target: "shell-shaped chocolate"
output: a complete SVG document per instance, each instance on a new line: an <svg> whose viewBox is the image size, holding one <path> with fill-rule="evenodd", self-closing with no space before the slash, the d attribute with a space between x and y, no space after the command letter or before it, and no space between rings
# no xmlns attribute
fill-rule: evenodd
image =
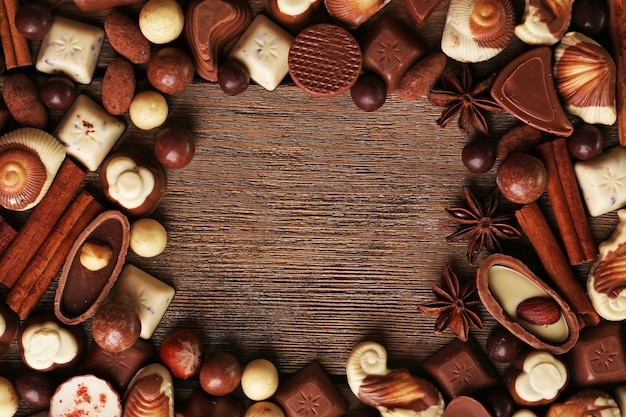
<svg viewBox="0 0 626 417"><path fill-rule="evenodd" d="M325 7L333 19L350 29L355 29L364 23L391 1L389 0L325 0Z"/></svg>
<svg viewBox="0 0 626 417"><path fill-rule="evenodd" d="M556 88L566 110L570 113L579 117L588 124L599 124L612 125L617 120L616 99L616 66L610 54L597 42L583 34L576 32L569 32L564 36L554 52L554 71Z"/></svg>
<svg viewBox="0 0 626 417"><path fill-rule="evenodd" d="M102 213L89 224L78 237L70 250L63 268L55 296L54 309L56 317L65 324L78 324L91 317L107 296L115 283L124 265L130 241L130 225L126 216L117 210L110 210ZM87 268L81 260L82 249L87 242L98 242L105 245L111 249L110 259L103 268L94 271Z"/></svg>
<svg viewBox="0 0 626 417"><path fill-rule="evenodd" d="M540 1L526 0L524 13L523 22L515 27L514 32L517 37L524 42L531 45L542 45L549 46L558 42L566 32L570 24L572 13L572 5L574 0L546 0Z"/></svg>
<svg viewBox="0 0 626 417"><path fill-rule="evenodd" d="M485 61L497 55L507 46L513 35L514 27L514 9L511 0L452 0L449 7L441 42L442 51L449 57L461 62L469 62L473 63Z"/></svg>
<svg viewBox="0 0 626 417"><path fill-rule="evenodd" d="M155 363L147 366L138 371L134 378L131 381L126 391L124 399L124 417L174 417L174 409L173 383L171 374L163 365Z"/></svg>
<svg viewBox="0 0 626 417"><path fill-rule="evenodd" d="M49 188L58 170L66 155L65 151L61 143L51 135L42 130L35 128L19 128L0 137L0 206L10 210L22 211L30 209L39 203Z"/></svg>

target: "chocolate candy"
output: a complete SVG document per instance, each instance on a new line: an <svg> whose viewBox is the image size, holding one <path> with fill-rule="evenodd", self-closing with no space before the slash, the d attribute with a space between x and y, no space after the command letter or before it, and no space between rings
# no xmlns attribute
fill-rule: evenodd
<svg viewBox="0 0 626 417"><path fill-rule="evenodd" d="M130 348L139 338L141 328L141 324L138 316L134 310L129 306L120 302L113 301L102 304L96 311L92 321L92 333L94 342L105 350L115 352L120 352Z"/></svg>
<svg viewBox="0 0 626 417"><path fill-rule="evenodd" d="M617 417L621 416L620 409L614 398L605 392L595 389L587 389L576 393L564 401L558 401L552 404L545 415L547 417L572 416L613 416Z"/></svg>
<svg viewBox="0 0 626 417"><path fill-rule="evenodd" d="M104 10L117 7L123 7L141 3L145 0L73 0L74 4L81 10L87 12L97 11Z"/></svg>
<svg viewBox="0 0 626 417"><path fill-rule="evenodd" d="M4 355L9 348L11 343L15 338L19 329L19 316L9 308L4 302L0 302L0 358Z"/></svg>
<svg viewBox="0 0 626 417"><path fill-rule="evenodd" d="M289 72L293 81L303 90L314 96L323 97L329 97L341 94L349 89L356 81L360 73L362 60L359 46L355 38L346 30L334 24L316 24L300 32L294 40L289 51L288 60Z"/></svg>
<svg viewBox="0 0 626 417"><path fill-rule="evenodd" d="M573 131L573 127L565 115L558 99L552 75L552 50L547 47L539 47L531 50L521 55L509 63L498 75L491 89L491 94L495 101L509 113L526 123L540 130L559 136L568 137Z"/></svg>
<svg viewBox="0 0 626 417"><path fill-rule="evenodd" d="M108 382L93 375L80 375L71 378L62 383L56 390L51 399L49 413L50 417L73 416L88 416L99 417L122 416L122 409L119 395Z"/></svg>
<svg viewBox="0 0 626 417"><path fill-rule="evenodd" d="M130 383L124 395L124 416L129 417L162 416L172 416L174 407L174 390L172 377L166 367L158 363L154 363L140 369Z"/></svg>
<svg viewBox="0 0 626 417"><path fill-rule="evenodd" d="M437 7L441 4L443 0L403 0L402 4L406 12L408 17L417 28L420 28L423 24Z"/></svg>
<svg viewBox="0 0 626 417"><path fill-rule="evenodd" d="M377 76L373 74L362 74L350 89L351 97L356 106L361 110L369 112L379 109L386 102L386 87L383 81Z"/></svg>
<svg viewBox="0 0 626 417"><path fill-rule="evenodd" d="M209 416L232 417L241 417L243 414L243 405L228 396L212 396L206 393L202 389L198 388L193 391L191 396L185 401L181 407L177 408L176 413L176 417L204 417Z"/></svg>
<svg viewBox="0 0 626 417"><path fill-rule="evenodd" d="M148 80L154 88L163 93L173 95L180 93L190 85L193 79L195 72L194 64L188 54L181 49L173 47L165 47L153 54L148 64L146 72Z"/></svg>
<svg viewBox="0 0 626 417"><path fill-rule="evenodd" d="M344 414L347 410L347 404L341 395L325 374L321 367L317 362L313 362L298 373L290 378L286 383L282 384L274 398L282 408L288 417L306 417L313 413L318 417L338 417ZM303 406L302 398L309 399Z"/></svg>
<svg viewBox="0 0 626 417"><path fill-rule="evenodd" d="M584 387L626 381L626 363L625 348L623 339L621 322L604 322L597 326L585 328L581 333L578 341L569 353L571 361L573 376L578 385Z"/></svg>
<svg viewBox="0 0 626 417"><path fill-rule="evenodd" d="M29 370L25 370L18 375L15 380L15 388L20 398L29 404L39 407L48 406L52 395L56 387L55 381L53 379L48 373L37 372Z"/></svg>
<svg viewBox="0 0 626 417"><path fill-rule="evenodd" d="M92 343L87 351L83 360L80 365L81 372L90 373L110 381L119 391L124 391L130 381L137 371L142 366L151 358L155 351L155 347L151 344L139 338L129 349L119 352L110 352L103 349L95 343Z"/></svg>
<svg viewBox="0 0 626 417"><path fill-rule="evenodd" d="M537 200L543 193L546 189L548 178L547 170L541 160L534 156L526 153L513 153L505 158L498 167L496 175L496 181L499 189L504 197L510 201L519 204L528 204Z"/></svg>
<svg viewBox="0 0 626 417"><path fill-rule="evenodd" d="M523 347L523 342L504 327L500 325L495 327L489 335L486 344L487 355L494 361L499 362L511 362L519 355Z"/></svg>
<svg viewBox="0 0 626 417"><path fill-rule="evenodd" d="M450 343L429 357L424 362L424 368L438 384L438 385L450 399L460 396L473 394L495 385L499 382L496 372L491 363L474 340L470 338L467 342L463 342L459 339L455 339Z"/></svg>
<svg viewBox="0 0 626 417"><path fill-rule="evenodd" d="M424 48L417 42L416 37L401 21L389 16L382 16L376 23L362 43L363 68L376 74L386 82L388 94L393 92L408 69L421 57L425 54Z"/></svg>
<svg viewBox="0 0 626 417"><path fill-rule="evenodd" d="M491 415L480 402L469 396L460 396L455 398L447 405L443 415L443 417L491 417Z"/></svg>
<svg viewBox="0 0 626 417"><path fill-rule="evenodd" d="M204 391L211 395L218 396L228 395L235 390L241 381L242 371L239 361L233 354L226 352L214 352L206 358L200 369L199 376L200 385Z"/></svg>
<svg viewBox="0 0 626 417"><path fill-rule="evenodd" d="M130 225L127 217L117 210L109 210L101 214L90 223L79 236L70 250L55 294L54 311L58 319L67 324L78 324L92 316L105 299L120 273L125 261L130 239ZM101 262L102 267L94 271L90 265Z"/></svg>
<svg viewBox="0 0 626 417"><path fill-rule="evenodd" d="M295 2L282 0L266 0L266 9L271 18L286 28L293 29L303 28L308 22L312 21L323 2L320 0L308 0Z"/></svg>

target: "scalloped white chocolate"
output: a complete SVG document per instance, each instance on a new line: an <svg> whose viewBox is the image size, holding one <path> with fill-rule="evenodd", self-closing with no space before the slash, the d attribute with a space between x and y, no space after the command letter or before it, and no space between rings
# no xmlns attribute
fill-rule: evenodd
<svg viewBox="0 0 626 417"><path fill-rule="evenodd" d="M554 72L556 88L566 110L571 114L578 116L586 123L610 125L614 124L617 118L616 99L616 69L614 61L608 52L598 43L592 39L578 32L569 32L564 36L554 52Z"/></svg>
<svg viewBox="0 0 626 417"><path fill-rule="evenodd" d="M475 63L485 61L499 54L507 46L513 35L514 25L514 10L511 0L451 0L449 7L441 42L441 49L447 56L461 62Z"/></svg>

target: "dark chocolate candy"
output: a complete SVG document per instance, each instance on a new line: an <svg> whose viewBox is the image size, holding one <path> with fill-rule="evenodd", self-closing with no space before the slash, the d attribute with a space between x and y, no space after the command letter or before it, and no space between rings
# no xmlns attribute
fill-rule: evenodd
<svg viewBox="0 0 626 417"><path fill-rule="evenodd" d="M559 136L567 137L572 134L573 128L562 108L558 98L552 75L552 50L548 47L537 47L521 55L509 63L498 75L491 89L491 94L495 101L509 113L526 123L540 130Z"/></svg>
<svg viewBox="0 0 626 417"><path fill-rule="evenodd" d="M317 417L338 417L347 412L347 403L329 379L317 362L313 362L302 370L290 378L286 383L282 384L274 398L281 407L288 417L306 417L313 414Z"/></svg>
<svg viewBox="0 0 626 417"><path fill-rule="evenodd" d="M356 82L361 70L362 60L360 48L355 38L346 30L334 24L321 23L309 27L298 34L291 45L288 57L288 64L289 72L295 84L305 91L312 95L320 97L331 97L341 94L349 89Z"/></svg>
<svg viewBox="0 0 626 417"><path fill-rule="evenodd" d="M443 0L403 0L403 6L409 18L414 25L419 29L437 7L441 4Z"/></svg>
<svg viewBox="0 0 626 417"><path fill-rule="evenodd" d="M363 63L363 68L374 73L384 80L387 86L387 92L391 93L395 90L403 76L414 63L425 54L425 49L418 43L417 38L403 22L386 14L380 18L370 30L362 43Z"/></svg>
<svg viewBox="0 0 626 417"><path fill-rule="evenodd" d="M585 387L596 385L626 381L626 360L622 326L621 322L606 322L594 327L585 328L580 334L578 341L570 351L571 364L573 376L578 385Z"/></svg>
<svg viewBox="0 0 626 417"><path fill-rule="evenodd" d="M480 402L469 396L460 396L455 398L446 406L443 417L491 417L491 415Z"/></svg>
<svg viewBox="0 0 626 417"><path fill-rule="evenodd" d="M492 364L474 340L470 338L466 343L456 339L432 355L424 361L424 368L438 384L449 399L464 395L470 395L495 385L499 380Z"/></svg>
<svg viewBox="0 0 626 417"><path fill-rule="evenodd" d="M195 389L190 398L185 401L181 407L176 410L176 417L242 417L244 408L242 404L236 401L229 396L211 396L200 388Z"/></svg>
<svg viewBox="0 0 626 417"><path fill-rule="evenodd" d="M124 391L131 379L142 365L146 363L154 353L155 349L153 345L140 338L131 348L120 352L108 352L101 348L95 343L91 344L80 366L82 372L86 373L90 373L107 380L115 386L120 391Z"/></svg>
<svg viewBox="0 0 626 417"><path fill-rule="evenodd" d="M146 0L74 0L74 3L81 11L88 12L104 10L119 7L129 6L142 3Z"/></svg>

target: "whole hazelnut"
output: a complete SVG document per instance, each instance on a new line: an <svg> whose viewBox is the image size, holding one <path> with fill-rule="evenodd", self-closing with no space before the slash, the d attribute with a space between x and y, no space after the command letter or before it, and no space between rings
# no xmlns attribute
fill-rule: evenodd
<svg viewBox="0 0 626 417"><path fill-rule="evenodd" d="M147 66L147 79L154 88L163 93L173 95L180 93L191 84L195 71L194 65L188 54L179 48L171 47L166 47L153 54Z"/></svg>
<svg viewBox="0 0 626 417"><path fill-rule="evenodd" d="M547 181L547 170L541 161L537 158L529 154L523 153L513 153L505 158L498 167L496 175L496 179L497 185L505 198L514 203L523 204L528 204L533 202L539 198L546 189Z"/></svg>
<svg viewBox="0 0 626 417"><path fill-rule="evenodd" d="M103 349L110 352L120 352L129 348L138 340L141 330L141 323L138 315L134 309L123 303L114 301L108 302L99 307L92 319L92 333L94 342Z"/></svg>
<svg viewBox="0 0 626 417"><path fill-rule="evenodd" d="M223 396L229 394L235 390L239 384L241 379L242 373L241 367L239 362L235 356L227 352L215 352L206 358L200 369L200 373L199 378L202 389L208 394L216 396Z"/></svg>

